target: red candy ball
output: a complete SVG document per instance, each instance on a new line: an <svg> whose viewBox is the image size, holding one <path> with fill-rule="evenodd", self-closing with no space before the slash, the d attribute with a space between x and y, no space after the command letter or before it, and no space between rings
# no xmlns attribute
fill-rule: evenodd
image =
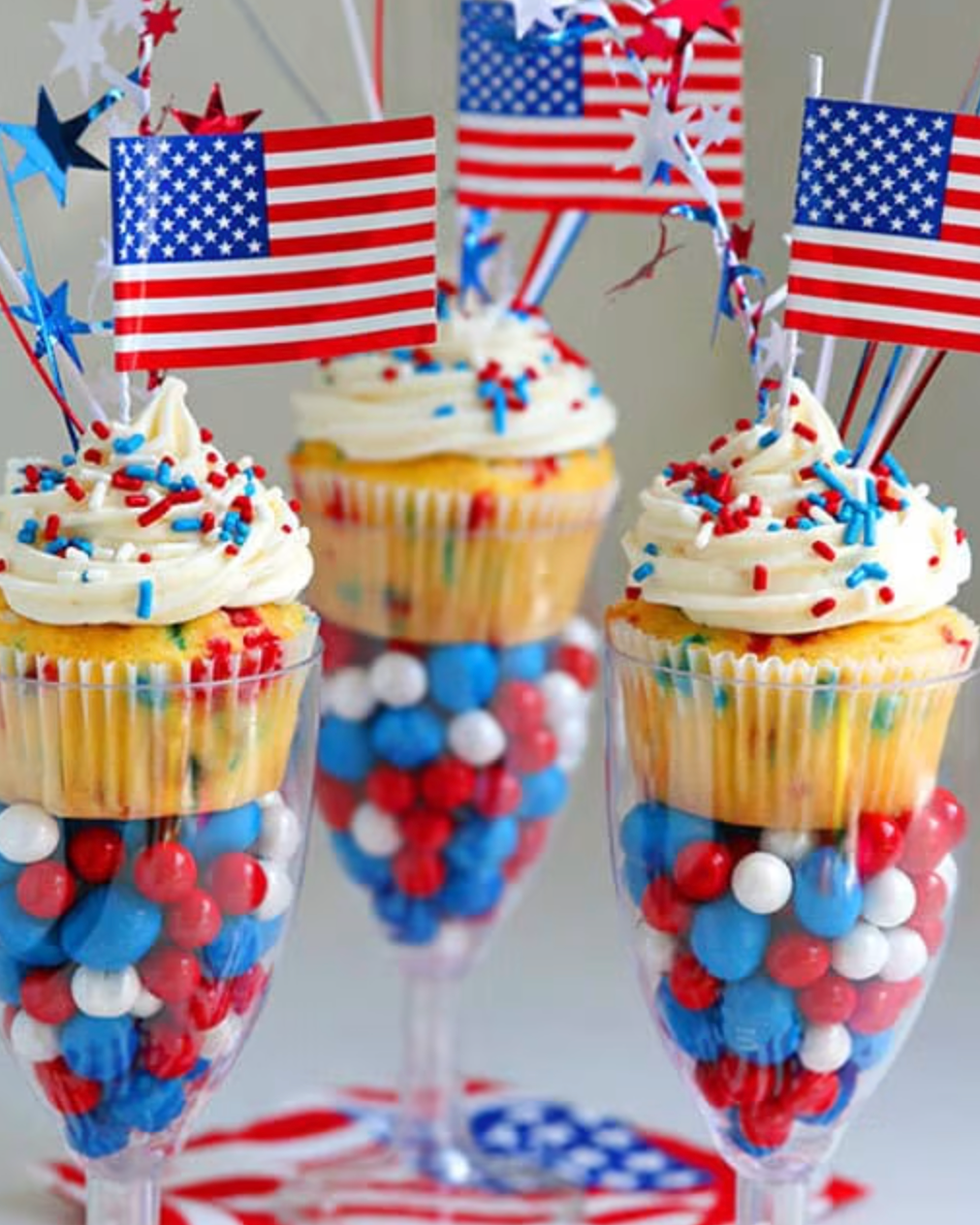
<svg viewBox="0 0 980 1225"><path fill-rule="evenodd" d="M918 920L930 920L942 917L949 902L949 891L945 880L935 872L918 875L913 878L916 894L916 908L913 916Z"/></svg>
<svg viewBox="0 0 980 1225"><path fill-rule="evenodd" d="M154 1076L164 1080L177 1079L188 1074L199 1060L200 1044L193 1034L164 1021L149 1025L144 1032L141 1060L143 1067Z"/></svg>
<svg viewBox="0 0 980 1225"><path fill-rule="evenodd" d="M68 845L68 861L78 877L90 884L103 884L113 879L121 870L125 862L125 847L121 834L111 829L96 824L81 830L72 837Z"/></svg>
<svg viewBox="0 0 980 1225"><path fill-rule="evenodd" d="M514 854L504 864L503 871L505 878L510 881L515 879L536 861L543 852L550 837L552 822L548 821L521 822L518 847Z"/></svg>
<svg viewBox="0 0 980 1225"><path fill-rule="evenodd" d="M415 899L424 899L434 896L444 885L447 872L445 861L439 855L411 846L407 846L401 850L395 858L392 869L395 882L408 897Z"/></svg>
<svg viewBox="0 0 980 1225"><path fill-rule="evenodd" d="M704 840L691 843L683 847L676 857L673 875L678 888L687 897L695 901L704 902L715 900L727 890L732 870L731 855L725 846L717 842Z"/></svg>
<svg viewBox="0 0 980 1225"><path fill-rule="evenodd" d="M569 644L564 644L558 648L554 660L555 667L569 674L586 690L591 689L598 679L599 667L597 655L582 647Z"/></svg>
<svg viewBox="0 0 980 1225"><path fill-rule="evenodd" d="M479 814L488 818L508 816L515 812L521 802L522 790L519 779L501 766L493 766L479 772L476 781L473 798L474 806Z"/></svg>
<svg viewBox="0 0 980 1225"><path fill-rule="evenodd" d="M919 933L924 941L931 956L937 955L941 950L945 941L946 933L946 924L942 918L921 918L916 914L906 925Z"/></svg>
<svg viewBox="0 0 980 1225"><path fill-rule="evenodd" d="M49 861L30 864L22 870L16 885L16 898L21 908L28 914L38 919L49 920L58 918L67 912L73 903L76 893L75 881L68 869L62 865Z"/></svg>
<svg viewBox="0 0 980 1225"><path fill-rule="evenodd" d="M796 990L808 987L824 977L831 965L831 954L829 946L823 941L805 932L797 931L777 936L770 945L766 955L766 967L770 975L778 984Z"/></svg>
<svg viewBox="0 0 980 1225"><path fill-rule="evenodd" d="M683 953L676 958L671 969L669 982L672 993L683 1007L697 1011L711 1007L718 1000L721 983L705 969L692 953Z"/></svg>
<svg viewBox="0 0 980 1225"><path fill-rule="evenodd" d="M194 1028L201 1030L213 1029L226 1018L232 1006L232 1000L230 986L228 982L202 979L186 1006L186 1014Z"/></svg>
<svg viewBox="0 0 980 1225"><path fill-rule="evenodd" d="M227 852L215 859L208 872L208 880L211 893L221 909L227 914L237 916L248 914L257 909L264 899L268 888L268 881L261 863L254 857L243 851Z"/></svg>
<svg viewBox="0 0 980 1225"><path fill-rule="evenodd" d="M820 1074L801 1068L794 1075L786 1095L786 1102L797 1115L811 1117L820 1116L833 1109L840 1091L840 1083L836 1073Z"/></svg>
<svg viewBox="0 0 980 1225"><path fill-rule="evenodd" d="M757 1104L777 1097L783 1085L784 1075L781 1066L754 1064L735 1054L727 1053L720 1058L718 1065L720 1074L726 1086L730 1101L735 1104L745 1106Z"/></svg>
<svg viewBox="0 0 980 1225"><path fill-rule="evenodd" d="M768 1100L754 1104L743 1106L740 1115L741 1130L746 1140L751 1144L764 1149L772 1149L781 1147L788 1141L793 1125L793 1111L785 1102L777 1100Z"/></svg>
<svg viewBox="0 0 980 1225"><path fill-rule="evenodd" d="M509 680L502 685L494 701L493 712L501 725L510 736L518 737L530 732L541 725L545 714L545 702L543 694L539 688L531 682L520 680Z"/></svg>
<svg viewBox="0 0 980 1225"><path fill-rule="evenodd" d="M893 817L875 813L865 813L860 816L857 853L857 864L859 875L864 879L878 874L897 863L902 855L904 836L901 826Z"/></svg>
<svg viewBox="0 0 980 1225"><path fill-rule="evenodd" d="M685 933L691 923L692 909L689 903L683 898L673 880L664 875L651 880L644 893L641 904L642 913L648 924L657 930L674 935Z"/></svg>
<svg viewBox="0 0 980 1225"><path fill-rule="evenodd" d="M540 772L550 766L557 758L558 748L556 736L548 727L541 725L525 732L509 744L506 759L508 767L521 774Z"/></svg>
<svg viewBox="0 0 980 1225"><path fill-rule="evenodd" d="M945 819L938 813L928 807L913 814L906 830L904 847L900 862L903 869L913 875L933 871L945 856L951 846L949 831Z"/></svg>
<svg viewBox="0 0 980 1225"><path fill-rule="evenodd" d="M417 794L417 784L412 773L383 764L376 767L369 776L367 782L367 795L369 800L384 812L391 814L398 815L408 810L415 801Z"/></svg>
<svg viewBox="0 0 980 1225"><path fill-rule="evenodd" d="M175 842L160 842L142 850L136 858L133 871L136 887L147 899L161 905L169 905L187 896L196 884L198 871L195 857L185 846Z"/></svg>
<svg viewBox="0 0 980 1225"><path fill-rule="evenodd" d="M858 996L857 990L851 982L831 972L800 992L798 999L799 1007L805 1018L815 1025L844 1024L857 1006Z"/></svg>
<svg viewBox="0 0 980 1225"><path fill-rule="evenodd" d="M436 851L441 850L450 841L456 825L449 813L433 808L427 808L420 805L404 816L400 822L401 831L406 842L421 850Z"/></svg>
<svg viewBox="0 0 980 1225"><path fill-rule="evenodd" d="M88 1113L96 1108L102 1100L103 1088L100 1082L83 1078L74 1074L62 1057L52 1061L35 1065L34 1070L39 1087L47 1100L60 1114L70 1116Z"/></svg>
<svg viewBox="0 0 980 1225"><path fill-rule="evenodd" d="M51 1025L62 1025L75 1016L76 1008L70 986L71 972L60 969L39 968L28 971L21 983L21 1003L25 1012L37 1021Z"/></svg>
<svg viewBox="0 0 980 1225"><path fill-rule="evenodd" d="M189 894L168 911L165 922L165 929L170 939L181 948L194 949L211 943L217 936L221 928L222 918L220 907L213 897L202 889L194 888Z"/></svg>
<svg viewBox="0 0 980 1225"><path fill-rule="evenodd" d="M201 980L201 968L197 958L192 953L173 947L155 949L148 954L140 964L139 971L141 979L148 990L159 999L169 1004L179 1004L190 999L199 987Z"/></svg>
<svg viewBox="0 0 980 1225"><path fill-rule="evenodd" d="M725 1110L734 1103L729 1091L726 1080L718 1063L699 1062L696 1066L694 1076L696 1086L707 1103L716 1110Z"/></svg>
<svg viewBox="0 0 980 1225"><path fill-rule="evenodd" d="M239 1016L246 1016L268 988L270 976L267 970L260 964L256 964L243 974L234 979L230 983L232 1007Z"/></svg>
<svg viewBox="0 0 980 1225"><path fill-rule="evenodd" d="M876 980L864 984L860 987L857 1004L848 1022L851 1029L858 1034L876 1034L892 1028L906 1007L908 996L907 986L903 983L888 983Z"/></svg>
<svg viewBox="0 0 980 1225"><path fill-rule="evenodd" d="M422 775L421 785L422 795L426 803L436 808L451 811L469 803L473 797L478 775L473 767L457 758L449 758L437 762L426 768Z"/></svg>
<svg viewBox="0 0 980 1225"><path fill-rule="evenodd" d="M353 787L318 769L316 776L315 785L317 805L325 822L331 829L342 832L348 830L352 821L354 812L358 805L358 799Z"/></svg>
<svg viewBox="0 0 980 1225"><path fill-rule="evenodd" d="M934 793L929 802L929 808L941 821L945 829L948 849L953 849L960 845L966 837L968 825L968 816L966 810L951 792L940 787Z"/></svg>
<svg viewBox="0 0 980 1225"><path fill-rule="evenodd" d="M352 662L356 653L356 637L352 632L338 625L323 621L320 627L320 634L324 648L322 660L323 673L328 676L336 670Z"/></svg>

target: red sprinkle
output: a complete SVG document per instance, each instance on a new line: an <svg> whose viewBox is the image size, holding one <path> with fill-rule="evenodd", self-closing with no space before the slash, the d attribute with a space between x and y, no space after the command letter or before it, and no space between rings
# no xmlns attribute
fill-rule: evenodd
<svg viewBox="0 0 980 1225"><path fill-rule="evenodd" d="M0 559L0 573L4 572L7 568L7 564L5 560Z"/></svg>
<svg viewBox="0 0 980 1225"><path fill-rule="evenodd" d="M744 461L743 457L737 456L732 460L731 467L734 469L741 467Z"/></svg>
<svg viewBox="0 0 980 1225"><path fill-rule="evenodd" d="M398 370L394 367L386 367L382 372L382 376L385 381L395 381L398 377Z"/></svg>
<svg viewBox="0 0 980 1225"><path fill-rule="evenodd" d="M636 600L642 595L642 587L630 585L625 588L624 595L627 600Z"/></svg>
<svg viewBox="0 0 980 1225"><path fill-rule="evenodd" d="M754 566L753 575L753 590L760 592L768 590L769 576L768 568L763 565L758 564Z"/></svg>
<svg viewBox="0 0 980 1225"><path fill-rule="evenodd" d="M879 589L878 595L879 599L882 603L888 604L892 603L895 597L894 590L887 586L884 586Z"/></svg>
<svg viewBox="0 0 980 1225"><path fill-rule="evenodd" d="M830 544L824 541L817 541L812 544L812 550L819 556L829 562L835 561L837 556L836 552Z"/></svg>
<svg viewBox="0 0 980 1225"><path fill-rule="evenodd" d="M743 432L752 428L752 422L747 418L741 418L736 420L735 425L736 429Z"/></svg>
<svg viewBox="0 0 980 1225"><path fill-rule="evenodd" d="M85 501L86 493L84 489L74 477L69 477L66 481L64 486L65 490L72 499L77 502L81 502Z"/></svg>
<svg viewBox="0 0 980 1225"><path fill-rule="evenodd" d="M200 529L203 534L211 532L214 528L216 520L215 519L215 515L211 512L207 512L202 516Z"/></svg>
<svg viewBox="0 0 980 1225"><path fill-rule="evenodd" d="M233 556L238 554L239 550L238 546L229 543L226 547L224 551L226 555Z"/></svg>
<svg viewBox="0 0 980 1225"><path fill-rule="evenodd" d="M213 472L208 475L207 479L210 484L217 488L223 488L227 483L227 477L220 473Z"/></svg>
<svg viewBox="0 0 980 1225"><path fill-rule="evenodd" d="M570 408L574 411L578 411L584 408L584 403L580 400L576 400L571 403Z"/></svg>
<svg viewBox="0 0 980 1225"><path fill-rule="evenodd" d="M99 439L106 440L110 437L111 431L106 423L97 420L92 423L92 430Z"/></svg>
<svg viewBox="0 0 980 1225"><path fill-rule="evenodd" d="M51 541L55 540L59 534L60 526L60 517L55 514L51 514L46 517L44 532L44 536L46 540Z"/></svg>
<svg viewBox="0 0 980 1225"><path fill-rule="evenodd" d="M239 475L241 471L237 463L231 462L226 465L226 473L229 478L233 478Z"/></svg>
<svg viewBox="0 0 980 1225"><path fill-rule="evenodd" d="M754 494L750 496L747 511L748 515L755 517L760 515L762 511L762 504L759 495Z"/></svg>
<svg viewBox="0 0 980 1225"><path fill-rule="evenodd" d="M217 452L210 451L207 452L205 457L207 462L211 464L217 463L220 457Z"/></svg>
<svg viewBox="0 0 980 1225"><path fill-rule="evenodd" d="M289 507L295 514L299 514L301 510L301 504L299 500L295 498L289 500L288 505Z"/></svg>
<svg viewBox="0 0 980 1225"><path fill-rule="evenodd" d="M125 505L132 508L144 508L150 506L150 500L149 495L143 494L131 494L126 496L125 501Z"/></svg>
<svg viewBox="0 0 980 1225"><path fill-rule="evenodd" d="M796 407L800 402L799 397L796 393L792 393L790 399L790 407Z"/></svg>
<svg viewBox="0 0 980 1225"><path fill-rule="evenodd" d="M257 479L262 480L267 476L267 470L262 464L255 464L253 467L253 474Z"/></svg>
<svg viewBox="0 0 980 1225"><path fill-rule="evenodd" d="M709 446L709 452L714 453L724 447L728 442L728 437L725 435L721 435L714 439Z"/></svg>
<svg viewBox="0 0 980 1225"><path fill-rule="evenodd" d="M111 482L112 486L116 488L132 491L139 491L143 489L144 482L138 478L129 476L122 470L118 470L112 474Z"/></svg>
<svg viewBox="0 0 980 1225"><path fill-rule="evenodd" d="M284 534L292 534L293 529L290 525L284 524L281 529Z"/></svg>
<svg viewBox="0 0 980 1225"><path fill-rule="evenodd" d="M837 605L837 601L831 597L827 597L813 605L811 609L811 613L816 619L827 615L833 611Z"/></svg>
<svg viewBox="0 0 980 1225"><path fill-rule="evenodd" d="M802 422L795 422L792 428L794 433L810 442L816 442L818 438L816 430L811 426Z"/></svg>
<svg viewBox="0 0 980 1225"><path fill-rule="evenodd" d="M213 432L207 428L200 428L200 437L202 441L207 444L213 441Z"/></svg>
<svg viewBox="0 0 980 1225"><path fill-rule="evenodd" d="M103 460L102 450L96 448L88 448L82 453L82 458L87 462L95 464L101 464Z"/></svg>
<svg viewBox="0 0 980 1225"><path fill-rule="evenodd" d="M816 475L814 468L811 466L806 466L798 470L798 475L801 480L810 480L815 479Z"/></svg>
<svg viewBox="0 0 980 1225"><path fill-rule="evenodd" d="M937 568L940 563L940 559L938 555L934 555L929 558L928 565L932 568Z"/></svg>
<svg viewBox="0 0 980 1225"><path fill-rule="evenodd" d="M152 555L148 552L142 552L137 556L137 561L142 564L149 564L152 560Z"/></svg>
<svg viewBox="0 0 980 1225"><path fill-rule="evenodd" d="M966 539L966 531L961 527L957 527L955 534L955 540L958 545L960 545L964 543Z"/></svg>

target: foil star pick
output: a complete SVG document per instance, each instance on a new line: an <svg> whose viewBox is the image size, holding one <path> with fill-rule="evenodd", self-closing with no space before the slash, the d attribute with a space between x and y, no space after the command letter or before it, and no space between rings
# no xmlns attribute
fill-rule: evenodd
<svg viewBox="0 0 980 1225"><path fill-rule="evenodd" d="M220 84L215 83L212 88L203 115L197 115L175 108L170 108L170 112L180 125L190 134L203 136L237 134L242 133L254 123L262 114L261 110L248 111L238 115L229 116L226 111Z"/></svg>
<svg viewBox="0 0 980 1225"><path fill-rule="evenodd" d="M70 314L68 304L69 284L65 280L49 296L43 293L29 273L24 272L22 279L29 298L28 305L12 307L14 315L36 329L35 355L40 358L46 356L56 345L61 347L78 370L82 372L82 363L74 340L76 336L87 335L103 331L105 326L81 321Z"/></svg>
<svg viewBox="0 0 980 1225"><path fill-rule="evenodd" d="M88 0L76 0L75 14L71 22L50 21L49 27L62 45L61 53L53 71L55 76L69 70L76 71L83 94L89 95L93 69L105 65L107 57L103 41L108 18L103 12L94 18L88 7Z"/></svg>
<svg viewBox="0 0 980 1225"><path fill-rule="evenodd" d="M658 19L678 18L682 27L682 42L687 43L703 28L711 29L730 40L734 40L734 24L731 11L728 6L728 0L667 0L656 10Z"/></svg>
<svg viewBox="0 0 980 1225"><path fill-rule="evenodd" d="M667 87L659 81L651 94L649 111L645 114L621 111L622 120L633 136L633 143L616 163L616 170L638 167L644 188L669 176L670 169L685 166L685 158L679 140L696 108L688 108L682 111L670 109Z"/></svg>
<svg viewBox="0 0 980 1225"><path fill-rule="evenodd" d="M174 9L170 0L164 0L163 6L159 10L153 11L145 7L143 15L143 27L144 35L152 40L155 49L166 37L177 33L177 22L183 11L181 8Z"/></svg>
<svg viewBox="0 0 980 1225"><path fill-rule="evenodd" d="M516 35L520 40L537 22L552 30L559 28L560 20L555 10L564 4L566 0L510 0L514 12Z"/></svg>
<svg viewBox="0 0 980 1225"><path fill-rule="evenodd" d="M120 98L118 91L112 91L85 112L63 121L59 117L44 87L39 90L37 117L34 126L0 123L0 132L22 147L24 153L10 177L15 184L39 174L44 175L61 206L65 206L67 195L67 173L72 168L105 171L108 167L79 145L80 139L95 120Z"/></svg>

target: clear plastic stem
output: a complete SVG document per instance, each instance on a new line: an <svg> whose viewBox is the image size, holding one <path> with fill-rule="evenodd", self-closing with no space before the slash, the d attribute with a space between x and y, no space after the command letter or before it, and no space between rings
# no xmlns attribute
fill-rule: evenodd
<svg viewBox="0 0 980 1225"><path fill-rule="evenodd" d="M804 1181L796 1182L768 1182L739 1175L737 1186L737 1225L806 1225L807 1217L808 1183Z"/></svg>
<svg viewBox="0 0 980 1225"><path fill-rule="evenodd" d="M135 1178L129 1181L110 1178L94 1173L90 1170L87 1177L87 1200L86 1225L160 1225L160 1183L158 1178Z"/></svg>

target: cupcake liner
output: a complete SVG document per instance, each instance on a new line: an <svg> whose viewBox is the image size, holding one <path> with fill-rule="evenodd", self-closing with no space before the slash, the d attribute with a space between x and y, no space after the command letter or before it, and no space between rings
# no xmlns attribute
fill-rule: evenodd
<svg viewBox="0 0 980 1225"><path fill-rule="evenodd" d="M363 633L422 642L481 641L516 643L551 637L575 614L605 522L616 496L616 483L583 493L521 497L494 496L491 511L482 496L378 484L305 468L295 471L296 490L304 505L318 566L309 592L310 601L324 617Z"/></svg>
<svg viewBox="0 0 980 1225"><path fill-rule="evenodd" d="M778 829L847 830L860 812L900 813L917 810L934 789L948 725L966 666L959 644L950 646L948 657L888 662L841 659L812 663L711 651L694 639L679 643L659 639L615 619L608 627L620 683L624 688L623 724L615 733L624 737L649 797L672 807L731 824Z"/></svg>
<svg viewBox="0 0 980 1225"><path fill-rule="evenodd" d="M280 787L286 769L305 675L299 666L315 650L316 623L283 644L283 664L271 673L259 649L208 660L176 665L82 660L0 648L0 802L29 801L60 817L118 819L174 816L232 808Z"/></svg>

